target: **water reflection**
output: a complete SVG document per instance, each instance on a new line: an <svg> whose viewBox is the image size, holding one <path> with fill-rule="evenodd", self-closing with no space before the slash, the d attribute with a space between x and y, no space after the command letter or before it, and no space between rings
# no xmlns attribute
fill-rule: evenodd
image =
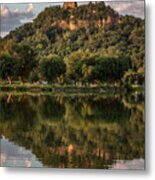
<svg viewBox="0 0 155 180"><path fill-rule="evenodd" d="M114 163L110 169L119 169L126 170L130 169L139 170L144 170L144 159L134 159L132 160L117 160L116 163Z"/></svg>
<svg viewBox="0 0 155 180"><path fill-rule="evenodd" d="M8 166L33 166L59 167L80 168L95 168L140 169L144 169L144 130L145 126L144 119L144 98L141 94L132 95L125 97L118 96L90 95L63 95L59 96L43 95L21 95L3 94L0 95L1 107L1 125L0 129L2 134L6 139L2 138L1 161L1 166ZM16 162L22 157L24 162L23 163L13 163L5 159L10 159L10 157L16 159ZM15 155L10 154L15 147L18 149ZM6 145L7 143L12 145Z"/></svg>
<svg viewBox="0 0 155 180"><path fill-rule="evenodd" d="M24 147L20 147L12 142L11 142L7 139L4 137L2 137L1 140L1 152L0 156L1 162L1 166L9 166L26 167L42 167L42 164L37 160L36 156L32 154L30 150L26 150Z"/></svg>

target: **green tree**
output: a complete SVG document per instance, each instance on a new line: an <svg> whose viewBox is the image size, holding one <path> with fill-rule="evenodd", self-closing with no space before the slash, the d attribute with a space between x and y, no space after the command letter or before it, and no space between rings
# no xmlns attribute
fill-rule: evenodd
<svg viewBox="0 0 155 180"><path fill-rule="evenodd" d="M132 47L132 51L131 55L132 61L132 65L135 70L138 70L139 68L144 66L145 56L145 34L144 25L143 25L138 28L135 27L131 33L130 38L130 39L134 45L134 47Z"/></svg>
<svg viewBox="0 0 155 180"><path fill-rule="evenodd" d="M94 75L96 79L97 80L109 82L120 81L123 76L126 70L127 71L130 67L130 58L120 58L104 57L100 57L96 59L95 67L94 72L95 70L95 75Z"/></svg>
<svg viewBox="0 0 155 180"><path fill-rule="evenodd" d="M36 54L34 50L28 45L17 45L14 47L15 53L15 55L18 60L18 67L19 71L18 74L21 78L21 80L28 79L31 72L36 66L37 64L36 58Z"/></svg>
<svg viewBox="0 0 155 180"><path fill-rule="evenodd" d="M0 77L3 79L7 79L10 85L11 83L12 85L12 80L17 77L18 72L17 65L17 60L15 58L10 55L6 53L1 55L0 56Z"/></svg>
<svg viewBox="0 0 155 180"><path fill-rule="evenodd" d="M84 82L88 82L89 83L94 81L94 66L85 64L83 64L82 69L83 78Z"/></svg>
<svg viewBox="0 0 155 180"><path fill-rule="evenodd" d="M75 52L64 58L66 59L64 60L66 65L66 74L67 78L76 82L78 79L79 81L82 76L82 66L83 62L82 62L85 57L85 56L84 52L80 51L76 51L78 52Z"/></svg>
<svg viewBox="0 0 155 180"><path fill-rule="evenodd" d="M62 58L61 57L54 54L48 56L47 57L42 59L40 62L39 68L42 75L49 83L52 83L57 81L59 77L65 73L66 69L65 63L64 63Z"/></svg>

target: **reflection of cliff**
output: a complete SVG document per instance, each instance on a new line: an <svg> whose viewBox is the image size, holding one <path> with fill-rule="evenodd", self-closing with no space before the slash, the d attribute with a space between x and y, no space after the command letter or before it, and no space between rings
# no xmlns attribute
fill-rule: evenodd
<svg viewBox="0 0 155 180"><path fill-rule="evenodd" d="M122 98L118 97L86 96L77 96L74 95L70 96L13 96L13 103L7 103L7 96L1 97L2 111L2 116L1 131L6 137L20 145L32 150L32 151L43 163L45 165L52 167L72 167L107 168L112 164L114 159L131 159L144 158L144 122L142 113L136 108L131 109L125 108L122 102Z"/></svg>

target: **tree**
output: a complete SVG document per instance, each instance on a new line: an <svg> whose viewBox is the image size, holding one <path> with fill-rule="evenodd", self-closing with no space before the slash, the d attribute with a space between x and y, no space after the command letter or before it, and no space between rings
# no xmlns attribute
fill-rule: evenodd
<svg viewBox="0 0 155 180"><path fill-rule="evenodd" d="M89 83L94 81L94 66L85 64L83 64L82 69L83 79L84 81Z"/></svg>
<svg viewBox="0 0 155 180"><path fill-rule="evenodd" d="M129 86L134 84L139 85L144 85L145 79L143 70L144 71L142 68L141 71L137 72L134 71L130 69L131 70L126 71L126 72L123 77L122 80L124 85L129 85Z"/></svg>
<svg viewBox="0 0 155 180"><path fill-rule="evenodd" d="M1 55L0 56L0 77L3 79L7 79L10 85L11 83L12 85L12 80L16 77L17 77L18 72L17 65L17 60L13 57L6 53Z"/></svg>
<svg viewBox="0 0 155 180"><path fill-rule="evenodd" d="M93 53L89 53L89 57L88 54L83 61L82 69L82 73L83 81L89 83L93 82L91 83L93 83L95 79L95 70L96 60L98 56L98 54Z"/></svg>
<svg viewBox="0 0 155 180"><path fill-rule="evenodd" d="M112 82L121 80L125 72L126 71L130 68L131 64L130 62L130 58L120 58L104 57L100 57L96 59L96 61L94 71L95 71L95 75L94 75L96 80L105 81Z"/></svg>
<svg viewBox="0 0 155 180"><path fill-rule="evenodd" d="M37 63L36 58L35 59L36 55L36 54L34 50L28 45L17 45L14 47L15 53L15 55L18 61L18 67L19 71L18 74L21 78L22 80L26 78L26 80L29 76L31 71L36 67Z"/></svg>
<svg viewBox="0 0 155 180"><path fill-rule="evenodd" d="M134 47L132 47L131 60L132 58L132 65L135 70L138 70L139 68L144 66L145 58L145 32L144 28L145 28L143 24L142 26L141 26L137 28L135 27L131 33L130 38L130 39L134 45Z"/></svg>
<svg viewBox="0 0 155 180"><path fill-rule="evenodd" d="M76 82L78 80L82 77L82 63L84 62L82 62L85 57L85 55L82 51L78 51L76 52L75 52L66 57L64 61L65 61L66 66L67 70L66 68L66 74L67 78Z"/></svg>
<svg viewBox="0 0 155 180"><path fill-rule="evenodd" d="M56 78L58 78L65 73L66 69L65 63L64 63L62 58L61 57L54 54L48 56L47 57L42 59L40 62L39 68L42 75L46 80L50 83L56 82L58 79Z"/></svg>

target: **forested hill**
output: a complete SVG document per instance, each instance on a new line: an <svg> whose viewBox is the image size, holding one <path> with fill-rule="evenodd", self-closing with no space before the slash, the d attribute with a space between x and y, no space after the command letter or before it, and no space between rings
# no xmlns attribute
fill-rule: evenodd
<svg viewBox="0 0 155 180"><path fill-rule="evenodd" d="M76 57L83 59L88 56L98 57L99 56L111 58L130 58L131 62L129 67L123 70L123 72L128 70L130 68L137 73L144 73L144 20L131 16L123 16L114 11L110 6L106 6L104 2L99 2L95 3L91 3L73 7L59 6L48 7L42 12L38 16L32 23L27 23L13 31L5 37L0 41L0 47L3 53L7 52L11 55L17 56L14 46L18 46L27 45L35 51L36 55L37 62L39 62L44 58L51 56L56 55L64 59L67 58L76 56ZM65 67L70 67L67 63ZM93 66L93 63L87 65ZM90 69L90 73L94 70ZM78 57L78 53L81 55Z"/></svg>

